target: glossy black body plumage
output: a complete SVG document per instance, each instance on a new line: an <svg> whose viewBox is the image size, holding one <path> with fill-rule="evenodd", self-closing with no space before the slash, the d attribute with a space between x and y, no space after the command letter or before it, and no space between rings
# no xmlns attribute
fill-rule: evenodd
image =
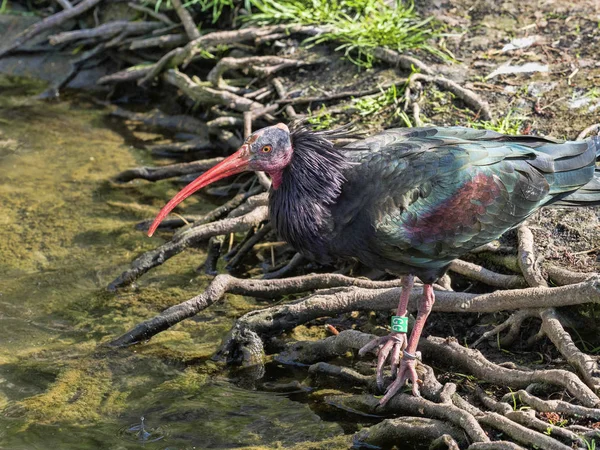
<svg viewBox="0 0 600 450"><path fill-rule="evenodd" d="M600 173L594 164L600 153L600 138L576 142L563 142L532 136L507 136L495 132L457 127L391 129L338 149L329 140L335 134L314 132L301 128L291 131L293 154L290 164L283 170L281 186L270 192L270 213L272 222L282 238L310 258L325 262L341 258L355 258L369 266L398 275L414 274L427 283L434 282L444 274L452 260L473 249L497 238L523 221L542 206L553 205L582 206L600 204Z"/></svg>

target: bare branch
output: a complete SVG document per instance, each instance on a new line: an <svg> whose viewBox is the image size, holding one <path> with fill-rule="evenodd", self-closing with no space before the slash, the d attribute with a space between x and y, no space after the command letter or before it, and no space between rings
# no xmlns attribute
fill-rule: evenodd
<svg viewBox="0 0 600 450"><path fill-rule="evenodd" d="M180 0L171 0L173 6L182 23L190 41L200 38L200 34L188 10L184 8Z"/></svg>
<svg viewBox="0 0 600 450"><path fill-rule="evenodd" d="M106 23L95 28L71 31L59 33L49 37L49 41L51 45L57 45L82 39L97 38L105 40L122 33L126 35L135 34L143 34L159 28L163 25L158 22L130 22L126 20L120 20Z"/></svg>
<svg viewBox="0 0 600 450"><path fill-rule="evenodd" d="M133 2L129 2L128 5L131 8L137 11L142 12L158 20L164 22L168 27L176 24L167 16L150 8L144 7L146 6L139 5Z"/></svg>

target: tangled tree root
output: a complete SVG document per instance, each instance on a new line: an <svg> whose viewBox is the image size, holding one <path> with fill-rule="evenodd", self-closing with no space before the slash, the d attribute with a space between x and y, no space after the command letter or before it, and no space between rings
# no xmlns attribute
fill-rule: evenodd
<svg viewBox="0 0 600 450"><path fill-rule="evenodd" d="M359 411L363 413L383 415L394 413L431 417L449 422L463 428L473 442L490 440L480 426L492 427L506 434L521 443L541 448L566 449L573 445L584 448L584 441L581 435L567 428L560 427L536 418L535 412L557 412L579 417L597 418L600 413L596 396L592 393L589 400L596 407L584 407L561 401L545 401L531 395L523 390L508 394L498 402L477 388L475 394L488 411L483 411L456 394L456 385L449 383L443 386L436 381L430 368L423 366L423 392L427 399L418 399L402 393L383 408L378 407L377 399L367 396L339 396L329 399L329 403L339 407ZM478 352L466 349L451 341L431 337L422 345L426 357L433 355L440 364L456 366L476 375L481 381L495 383L498 377L527 385L533 382L563 379L559 371L539 371L525 372L516 370L506 378L505 373L515 369L508 369L488 361ZM321 341L288 344L285 351L279 355L278 361L308 364L315 360L324 360L338 358L350 351L355 351L374 337L353 330L349 330ZM333 377L337 384L363 385L370 392L377 393L377 386L374 374L367 376L348 368L317 361L310 366L308 374ZM524 411L515 409L509 405L515 402L515 397L534 408ZM394 429L388 429L391 423L374 428L373 439L379 440L383 429L392 434ZM579 380L575 382L584 402L590 394ZM368 442L370 428L357 434L354 440ZM454 438L461 438L460 434L449 432Z"/></svg>
<svg viewBox="0 0 600 450"><path fill-rule="evenodd" d="M529 341L532 346L547 336L550 345L574 371L545 367L532 370L501 365L477 350L459 345L455 340L432 336L419 343L426 361L435 361L442 368L459 370L493 388L487 392L466 383L439 382L430 367L420 364L423 399L400 393L383 408L379 407L374 372L354 367L356 351L374 337L351 329L320 341L283 343L276 358L280 362L308 365L307 373L314 384L343 383L354 394L357 385L370 394L331 396L327 401L331 406L383 418L398 414L406 416L384 421L358 433L354 442L378 446L416 435L431 441L431 448L510 449L532 446L547 449L585 448L586 441L598 437L588 421L600 420L599 379L596 358L577 348L559 308L600 302L600 279L596 273L581 274L550 265L536 258L531 232L525 225L518 230L519 248L506 248L491 244L474 251L469 260L452 263L452 276L473 283L481 294L454 292L451 278L441 279L434 311L466 314L514 311L505 322L484 333L475 346L498 337L503 347L519 340L525 320L540 321L540 332ZM452 94L483 120L491 120L492 112L487 102L473 91L439 74L435 66L385 48L374 49L374 57L399 69L399 76L376 88L360 89L349 87L315 96L295 93L282 77L285 69L324 63L320 58L291 57L287 53L259 55L267 43L291 36L316 36L328 30L325 26L275 25L199 34L197 24L179 0L172 0L176 15L169 16L132 2L129 6L143 15L142 20L105 23L93 28L54 33L50 39L55 45L88 47L79 60L83 63L107 52L130 67L99 79L101 85L117 89L119 83L136 82L143 87L155 82L181 95L181 103L202 109L202 120L186 115L167 116L159 111L135 113L112 107L110 114L184 135L187 141L148 147L155 154L178 158L201 150L203 159L157 167L133 168L114 177L120 184L136 179L155 181L201 173L239 146L254 124L260 126L304 117L295 105L323 105L324 112L351 114L339 101L373 95L393 86L405 85L404 97L399 101L419 125L422 121L422 85L433 85ZM204 270L214 274L217 260L226 251L227 243L236 244L228 255L230 267L242 268L249 256L258 256L265 247L271 251L271 264L263 279L241 279L222 274L215 277L203 293L142 323L109 344L120 347L142 342L212 305L229 293L275 299L285 295L307 295L297 300L246 314L238 319L218 352L221 357L235 360L238 354L245 365L262 366L266 341L302 324L359 311L388 312L398 304L399 280L378 281L335 274L319 274L277 279L281 276L315 270L303 257L271 240L266 206L269 181L261 174L253 179L243 178L225 189L231 192L224 203L203 216L187 214L164 221L160 230L176 230L170 240L137 258L128 269L108 286L112 290L127 286L148 271L191 246L211 242ZM17 50L30 39L94 9L102 0L83 0L73 6L66 0L60 0L63 10L39 22L0 49L0 56ZM560 413L573 422L564 428L545 420L541 413ZM245 53L236 58L233 53L212 59L221 44L243 48ZM551 390L552 400L533 395L540 384ZM422 288L416 287L411 294L409 309L414 312ZM582 136L598 131L595 124L582 132ZM149 227L148 221L137 225L142 231ZM130 52L143 50L144 59ZM517 410L516 403L531 409ZM82 64L76 64L72 77ZM344 316L341 323L352 322Z"/></svg>

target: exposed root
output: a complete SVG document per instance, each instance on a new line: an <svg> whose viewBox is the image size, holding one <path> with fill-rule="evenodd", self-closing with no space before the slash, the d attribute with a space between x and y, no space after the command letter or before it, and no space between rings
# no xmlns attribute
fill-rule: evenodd
<svg viewBox="0 0 600 450"><path fill-rule="evenodd" d="M406 448L410 448L417 443L421 443L425 440L430 441L436 441L444 437L455 445L446 448L459 448L456 441L457 439L463 446L465 443L461 429L439 420L407 416L395 419L387 419L373 426L363 429L353 437L353 441L355 446L365 445L388 448L399 442Z"/></svg>
<svg viewBox="0 0 600 450"><path fill-rule="evenodd" d="M396 51L382 47L378 47L373 51L374 56L381 60L397 66L408 71L412 71L414 67L422 72L423 74L434 75L434 70L424 62L416 58L406 55L401 54Z"/></svg>
<svg viewBox="0 0 600 450"><path fill-rule="evenodd" d="M430 445L429 450L460 450L459 446L455 439L449 434L445 434L434 440Z"/></svg>
<svg viewBox="0 0 600 450"><path fill-rule="evenodd" d="M369 95L378 94L382 91L394 86L405 84L409 80L406 78L396 79L394 82L384 84L375 88L359 91L344 91L324 96L312 97L302 97L290 99L281 99L279 103L291 105L303 104L317 102L326 102L351 97L359 98Z"/></svg>
<svg viewBox="0 0 600 450"><path fill-rule="evenodd" d="M387 311L395 308L400 289L388 287L400 285L400 281L380 282L342 277L353 281L335 285L355 286L332 292L320 292L292 304L280 305L246 314L238 320L236 326L251 329L262 335L281 332L323 316L330 316L352 311L380 310ZM600 302L600 280L594 279L578 284L552 289L536 288L508 291L500 291L489 294L478 295L445 291L438 291L433 311L456 312L490 312L508 309ZM222 231L226 227L230 230L234 229L232 221L220 221L216 230L215 223L193 229L181 237L139 257L131 268L111 283L110 288L115 289L131 282L150 269L194 242L233 231ZM211 284L203 294L169 309L159 316L137 327L141 327L125 345L144 340L197 313L208 305L195 309L190 309L189 304L196 305L201 298L210 297L214 291ZM303 276L281 280L248 280L247 290L239 293L254 295L253 283L281 282L293 284ZM236 227L249 229L253 221L264 218L257 207L252 221L248 220L236 222ZM422 295L421 289L413 289L408 307L415 311L417 299ZM583 384L571 373L566 372L569 380L575 377L574 385ZM596 398L593 392L588 400ZM485 370L495 370L484 365ZM515 387L524 387L521 382ZM187 313L180 314L178 308ZM588 392L589 388L585 387L584 392ZM210 304L219 299L212 299ZM203 305L207 301L199 301ZM328 279L326 275L320 276Z"/></svg>
<svg viewBox="0 0 600 450"><path fill-rule="evenodd" d="M272 81L273 86L275 89L280 99L284 99L286 96L286 90L282 83L280 79L274 78ZM290 120L294 119L298 116L292 105L287 104L284 109L287 116Z"/></svg>
<svg viewBox="0 0 600 450"><path fill-rule="evenodd" d="M457 259L452 262L450 266L450 270L474 280L479 281L488 285L508 289L523 288L528 285L523 277L516 275L507 275L494 272L476 264Z"/></svg>
<svg viewBox="0 0 600 450"><path fill-rule="evenodd" d="M281 305L248 313L237 320L240 327L248 327L261 334L272 334L284 331L319 317L337 315L351 311L372 310L387 311L395 308L399 294L399 289L373 289L354 287L331 292L319 292L293 304ZM587 303L591 300L589 294L593 292L597 300L600 301L600 294L595 283L586 283L541 291L540 288L508 291L499 291L489 294L477 295L437 290L434 311L455 312L489 312L506 309L516 309L529 306L533 303L550 303L559 302L564 305L566 301ZM416 310L418 297L423 294L419 288L412 291L409 303L409 310ZM567 290L574 292L570 297L564 295Z"/></svg>
<svg viewBox="0 0 600 450"><path fill-rule="evenodd" d="M575 368L587 385L591 388L596 390L600 388L600 378L592 374L598 373L598 363L595 359L579 350L573 341L569 333L562 326L559 315L553 307L540 311L540 316L542 320L542 325L541 329L547 337L548 337L571 366Z"/></svg>
<svg viewBox="0 0 600 450"><path fill-rule="evenodd" d="M492 337L495 337L508 328L508 333L499 339L500 346L509 346L513 344L515 340L519 337L521 325L525 319L538 316L539 315L537 310L529 309L521 309L511 314L507 320L490 330L484 333L473 345L473 347L477 347L482 342Z"/></svg>
<svg viewBox="0 0 600 450"><path fill-rule="evenodd" d="M57 45L90 38L96 39L107 40L118 35L127 36L132 35L144 34L160 28L164 25L159 22L132 22L125 20L120 20L106 23L95 28L78 30L58 33L49 37L49 41L51 45Z"/></svg>
<svg viewBox="0 0 600 450"><path fill-rule="evenodd" d="M412 105L413 109L413 116L415 124L415 126L420 127L422 127L424 124L420 116L420 107L419 103L415 101Z"/></svg>
<svg viewBox="0 0 600 450"><path fill-rule="evenodd" d="M583 130L581 132L577 137L577 140L582 140L586 138L594 133L599 133L600 131L600 123L596 124L594 124L587 127Z"/></svg>
<svg viewBox="0 0 600 450"><path fill-rule="evenodd" d="M403 416L429 417L449 423L462 430L474 442L489 442L489 438L474 416L463 409L452 404L442 403L436 403L422 397L417 397L407 394L397 394L384 406L380 406L378 399L370 395L354 396L333 396L329 398L329 403L337 403L342 407L349 407L370 414L399 414Z"/></svg>
<svg viewBox="0 0 600 450"><path fill-rule="evenodd" d="M411 83L419 80L437 84L440 88L453 93L456 97L460 99L468 106L475 111L480 118L484 120L492 120L492 114L489 105L479 96L473 91L461 86L457 83L442 76L434 76L418 73L411 76Z"/></svg>
<svg viewBox="0 0 600 450"><path fill-rule="evenodd" d="M582 446L584 441L574 432L563 427L557 426L537 418L535 414L535 410L531 409L525 411L521 410L515 410L506 403L496 401L484 393L481 388L477 388L477 393L479 400L488 408L525 427L536 430L546 435L561 439L569 445L576 444ZM539 440L535 445L540 446L539 438L535 435L531 435L532 439Z"/></svg>
<svg viewBox="0 0 600 450"><path fill-rule="evenodd" d="M449 363L468 371L477 377L492 383L519 389L527 387L530 383L544 383L559 386L566 390L583 404L588 407L600 407L600 398L573 373L568 371L555 369L526 371L502 367L489 361L478 351L463 347L453 340L447 340L430 336L426 341L421 341L420 346L426 358L431 358L447 364Z"/></svg>
<svg viewBox="0 0 600 450"><path fill-rule="evenodd" d="M214 236L209 239L207 251L207 256L205 261L203 265L198 268L197 271L203 271L207 274L213 276L218 275L217 266L221 251L224 241L224 236Z"/></svg>
<svg viewBox="0 0 600 450"><path fill-rule="evenodd" d="M357 385L365 387L368 391L375 394L379 391L378 385L375 377L361 374L352 369L322 362L318 362L310 366L308 370L309 375L315 378L319 376L326 376L331 378L338 384L342 382L355 386Z"/></svg>
<svg viewBox="0 0 600 450"><path fill-rule="evenodd" d="M476 254L484 252L496 252L500 250L501 246L500 242L498 241L495 241L488 243L474 249L469 253L474 254Z"/></svg>
<svg viewBox="0 0 600 450"><path fill-rule="evenodd" d="M207 170L225 158L212 158L186 163L181 163L157 167L140 167L126 170L115 176L114 180L121 183L128 182L135 179L142 179L150 181L156 181L191 174L195 174L203 172Z"/></svg>
<svg viewBox="0 0 600 450"><path fill-rule="evenodd" d="M69 20L75 18L99 4L103 0L83 0L74 7L72 8L68 8L59 13L47 17L39 22L32 25L17 36L12 42L0 49L0 57L1 57L15 50L34 37L46 31L60 26Z"/></svg>
<svg viewBox="0 0 600 450"><path fill-rule="evenodd" d="M355 330L343 330L339 334L317 341L298 341L287 345L285 349L278 356L278 360L283 362L297 364L314 364L321 361L327 361L339 356L343 355L350 351L357 351L377 337Z"/></svg>
<svg viewBox="0 0 600 450"><path fill-rule="evenodd" d="M121 71L110 74L102 77L97 80L97 84L101 85L108 84L114 84L134 81L144 77L146 75L151 71L151 67L147 65L142 65L138 66L133 66Z"/></svg>
<svg viewBox="0 0 600 450"><path fill-rule="evenodd" d="M485 413L482 417L478 417L479 422L497 429L519 442L539 448L550 450L572 450L571 447L561 443L549 436L530 429L515 422L497 413Z"/></svg>
<svg viewBox="0 0 600 450"><path fill-rule="evenodd" d="M241 216L247 214L256 208L260 206L268 206L268 193L263 193L261 194L248 196L247 199L229 213L228 216L232 218ZM255 190L261 189L258 185Z"/></svg>
<svg viewBox="0 0 600 450"><path fill-rule="evenodd" d="M597 372L598 368L598 364L594 359L580 351L574 343L569 333L565 330L560 322L558 314L554 308L550 308L539 311L539 315L542 320L542 326L539 332L547 336L565 358L569 364L577 370L586 384L593 389L600 387L600 380L593 377L592 373ZM541 272L534 253L533 235L527 226L523 225L518 228L519 249L518 256L518 261L525 278L531 286L548 286Z"/></svg>
<svg viewBox="0 0 600 450"><path fill-rule="evenodd" d="M525 450L524 448L512 442L506 441L493 441L495 442L479 443L474 443L469 446L467 450Z"/></svg>
<svg viewBox="0 0 600 450"><path fill-rule="evenodd" d="M558 285L566 285L578 283L588 280L593 277L597 276L597 273L593 272L575 272L553 265L549 265L544 268L548 274L549 279Z"/></svg>
<svg viewBox="0 0 600 450"><path fill-rule="evenodd" d="M208 105L223 105L233 110L242 112L254 109L263 109L264 105L249 99L225 90L216 89L212 88L210 83L196 83L185 74L173 69L166 71L163 78L166 82L175 86L185 93L188 97L195 101Z"/></svg>
<svg viewBox="0 0 600 450"><path fill-rule="evenodd" d="M155 78L168 67L177 67L183 64L187 64L193 60L198 54L211 49L216 46L222 44L229 44L247 41L252 41L258 38L283 32L316 35L324 31L324 28L311 26L277 25L272 26L256 27L241 28L243 29L228 31L220 31L207 34L191 41L184 47L180 47L173 50L164 55L158 62L152 65L144 76L139 78L139 84L143 85L149 82Z"/></svg>
<svg viewBox="0 0 600 450"><path fill-rule="evenodd" d="M470 423L472 431L473 420L501 431L521 443L554 450L565 450L571 448L570 444L583 445L582 439L573 431L547 423L535 417L531 409L529 412L514 410L509 404L497 402L483 393L479 388L478 396L485 406L495 412L483 412L455 394L456 386L451 383L444 386L441 390L439 386L425 391L430 397L434 392L439 392L439 399L448 407L450 401L454 402L454 421L459 413L463 422L452 422L448 417L441 417L434 413L435 408L429 404L427 412L423 404L418 415L438 418L458 425ZM359 349L365 342L369 342L372 336L352 330L344 331L338 335L316 342L290 343L285 351L278 356L278 361L295 364L308 364L313 361L321 361L345 355L349 351ZM596 418L600 414L600 409L587 408L562 401L544 401L532 396L524 391L508 394L503 400L513 403L515 397L538 410L568 413L584 417ZM364 386L371 392L378 392L375 376L365 376L351 369L320 362L311 365L308 372L313 376L319 374L334 378L339 383L340 379L347 383ZM413 415L412 409L405 404L407 398L415 399L404 394L394 397L385 408L369 408L369 397L352 397L349 403L348 398L338 397L332 403L370 413L384 414L389 411ZM477 371L468 371L485 380L497 383ZM440 359L457 363L453 358L448 358L448 354L437 355ZM462 348L452 343L441 344L442 338L430 338L426 342L439 341L441 345L453 345ZM509 370L488 362L486 363L495 368L492 370ZM480 362L484 358L474 357L472 353L467 356ZM551 376L565 371L545 371L547 376L550 372L555 372ZM355 441L363 438L362 434L356 436ZM533 373L523 372L515 377ZM568 443L568 446L556 439L561 439ZM396 408L401 403L400 412ZM528 384L528 379L523 384ZM473 429L479 429L479 425Z"/></svg>
<svg viewBox="0 0 600 450"><path fill-rule="evenodd" d="M291 67L298 67L318 63L284 58L273 56L253 56L255 57L235 58L231 57L221 58L207 76L207 80L219 89L227 89L231 90L231 87L227 84L223 78L224 73L229 70L238 70L242 69L259 76L266 77L280 70Z"/></svg>
<svg viewBox="0 0 600 450"><path fill-rule="evenodd" d="M576 272L550 264L544 265L544 270L547 274L550 281L556 285L565 285L579 283L589 279L598 275L597 272ZM521 269L518 262L518 257L514 255L503 255L486 253L486 250L481 252L477 252L476 254L482 253L483 258L494 264L497 264L503 266L512 271L521 272Z"/></svg>
<svg viewBox="0 0 600 450"><path fill-rule="evenodd" d="M252 248L266 236L272 229L271 225L268 223L262 226L256 233L241 246L233 258L229 262L226 269L230 270L239 265L244 257L250 252Z"/></svg>
<svg viewBox="0 0 600 450"><path fill-rule="evenodd" d="M293 272L297 268L301 266L306 260L304 256L299 253L296 253L289 262L279 269L268 272L263 276L263 279L272 279L281 278Z"/></svg>
<svg viewBox="0 0 600 450"><path fill-rule="evenodd" d="M159 225L158 230L178 228L182 227L191 223L197 226L219 220L237 209L240 205L254 196L259 197L257 194L263 190L259 187L251 189L247 192L240 192L225 203L206 214L201 216L187 216L166 219ZM137 223L136 229L147 231L154 220L152 219ZM266 198L263 196L251 202L256 206L260 204L264 206L267 202L260 203L260 200Z"/></svg>
<svg viewBox="0 0 600 450"><path fill-rule="evenodd" d="M173 6L183 25L187 35L190 41L200 38L200 34L196 25L188 10L182 5L181 0L171 0Z"/></svg>
<svg viewBox="0 0 600 450"><path fill-rule="evenodd" d="M131 268L123 273L109 285L108 289L113 290L131 283L152 268L161 264L168 259L183 251L186 248L217 235L227 234L246 231L252 227L257 225L267 219L268 215L267 207L260 206L252 211L240 217L226 219L192 228L177 236L172 240L151 251L145 253L133 261Z"/></svg>
<svg viewBox="0 0 600 450"><path fill-rule="evenodd" d="M134 39L129 46L129 50L138 50L156 47L161 48L170 48L177 47L186 43L187 42L187 38L185 34L178 33L174 34L171 34L155 37L139 39ZM104 78L113 77L114 74Z"/></svg>
<svg viewBox="0 0 600 450"><path fill-rule="evenodd" d="M340 275L330 274L311 275L278 280L240 279L223 274L217 276L201 295L169 308L154 318L140 324L122 336L112 341L109 345L117 347L131 345L146 340L187 318L191 317L222 298L227 293L270 298L274 296L293 294L319 289L343 286L360 286L368 289L387 288L400 285L400 280L381 282L353 278ZM123 274L119 280L124 278Z"/></svg>
<svg viewBox="0 0 600 450"><path fill-rule="evenodd" d="M600 420L600 408L591 408L560 400L544 400L530 394L525 390L519 390L519 391L506 394L501 400L512 405L516 398L522 403L530 406L540 412L554 412L571 416L578 416L591 419Z"/></svg>
<svg viewBox="0 0 600 450"><path fill-rule="evenodd" d="M529 286L540 286L547 287L548 285L541 272L538 260L535 256L533 240L533 235L530 229L525 225L521 225L518 229L518 238L519 242L518 253L518 264Z"/></svg>

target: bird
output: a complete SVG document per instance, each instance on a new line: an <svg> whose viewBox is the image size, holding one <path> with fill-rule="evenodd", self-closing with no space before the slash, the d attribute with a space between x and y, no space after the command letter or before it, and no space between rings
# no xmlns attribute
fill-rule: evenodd
<svg viewBox="0 0 600 450"><path fill-rule="evenodd" d="M600 204L600 169L595 165L600 153L600 136L581 141L563 141L531 135L506 135L490 130L461 127L439 127L391 128L342 146L334 145L336 139L347 134L347 130L314 131L303 125L279 123L256 131L246 139L240 149L190 183L172 198L157 215L147 234L152 235L162 220L183 200L198 190L222 178L246 171L264 171L273 181L269 193L269 213L271 224L280 236L304 256L325 264L345 259L359 261L367 266L401 277L401 292L397 312L391 319L391 334L373 340L358 351L361 355L378 349L377 382L381 387L387 360L391 366L393 380L379 403L384 405L410 381L414 396L420 396L416 369L417 345L435 300L433 284L445 274L453 260L515 228L543 206L592 206ZM424 285L411 335L407 338L407 306L416 276Z"/></svg>

